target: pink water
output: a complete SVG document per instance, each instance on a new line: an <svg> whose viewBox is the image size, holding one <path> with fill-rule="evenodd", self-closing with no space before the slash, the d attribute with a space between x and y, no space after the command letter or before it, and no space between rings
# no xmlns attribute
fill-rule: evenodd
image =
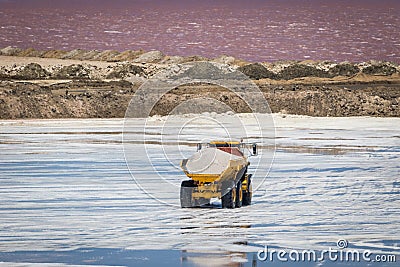
<svg viewBox="0 0 400 267"><path fill-rule="evenodd" d="M98 0L80 1L12 0L6 1L0 0L0 48L11 45L23 48L32 47L38 49L96 49L101 50L112 49L121 51L128 50L159 50L169 55L199 55L209 57L215 57L225 54L252 61L299 60L309 59L359 62L373 59L400 62L400 1L387 0L375 1L368 0L338 1L321 1L316 0L300 1L291 0L277 1L203 1L201 5L193 1L164 1L124 0L110 1Z"/></svg>

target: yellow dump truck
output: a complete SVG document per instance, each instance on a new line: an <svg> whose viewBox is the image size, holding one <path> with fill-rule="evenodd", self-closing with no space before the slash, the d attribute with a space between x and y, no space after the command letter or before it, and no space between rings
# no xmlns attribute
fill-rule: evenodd
<svg viewBox="0 0 400 267"><path fill-rule="evenodd" d="M220 198L222 203L222 208L236 208L251 204L252 194L251 174L247 174L247 170L250 163L244 153L247 145L241 142L235 141L215 141L204 144L198 144L198 148L196 153L187 159L181 160L181 167L185 174L192 179L182 181L180 193L180 197L181 207L185 208L205 206L209 204L211 198ZM252 144L252 155L257 155L257 148L256 144Z"/></svg>

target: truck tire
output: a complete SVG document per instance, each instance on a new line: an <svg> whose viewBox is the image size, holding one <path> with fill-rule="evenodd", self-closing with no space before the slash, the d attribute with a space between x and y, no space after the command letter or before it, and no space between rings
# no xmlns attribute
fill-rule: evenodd
<svg viewBox="0 0 400 267"><path fill-rule="evenodd" d="M252 197L252 190L251 177L251 173L248 177L247 186L247 190L243 192L243 199L242 203L244 207L245 206L251 205Z"/></svg>
<svg viewBox="0 0 400 267"><path fill-rule="evenodd" d="M236 186L236 196L235 207L238 208L242 207L243 195L242 186L242 182L243 181L239 180Z"/></svg>
<svg viewBox="0 0 400 267"><path fill-rule="evenodd" d="M193 180L185 180L187 181L182 181L180 191L180 199L181 207L184 208L191 208L196 206L195 203L192 198L193 189L195 188L195 184L194 184Z"/></svg>
<svg viewBox="0 0 400 267"><path fill-rule="evenodd" d="M230 209L235 208L236 200L236 187L234 187L226 193L221 199L222 203L222 208L228 208Z"/></svg>

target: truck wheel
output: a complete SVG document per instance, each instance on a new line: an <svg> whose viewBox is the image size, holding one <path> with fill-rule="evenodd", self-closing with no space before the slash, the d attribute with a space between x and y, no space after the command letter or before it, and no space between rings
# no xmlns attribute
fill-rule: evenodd
<svg viewBox="0 0 400 267"><path fill-rule="evenodd" d="M222 203L222 208L231 208L229 209L235 208L236 198L236 187L234 187L226 193L221 199Z"/></svg>
<svg viewBox="0 0 400 267"><path fill-rule="evenodd" d="M195 188L195 184L194 184L193 180L185 180L187 181L182 181L181 185L180 194L180 199L181 207L183 208L187 208L196 207L195 202L192 198L193 189Z"/></svg>
<svg viewBox="0 0 400 267"><path fill-rule="evenodd" d="M243 192L243 206L251 205L252 197L252 187L251 178L252 174L248 175L247 188L247 190Z"/></svg>
<svg viewBox="0 0 400 267"><path fill-rule="evenodd" d="M242 207L243 196L242 185L242 181L240 181L237 183L236 190L236 196L235 207L238 208Z"/></svg>

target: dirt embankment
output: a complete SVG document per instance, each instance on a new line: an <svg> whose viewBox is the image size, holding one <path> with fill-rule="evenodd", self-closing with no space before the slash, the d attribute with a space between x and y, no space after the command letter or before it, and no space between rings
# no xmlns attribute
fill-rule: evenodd
<svg viewBox="0 0 400 267"><path fill-rule="evenodd" d="M146 53L142 51L117 53L94 51L65 51L58 53L52 51L42 52L7 48L0 50L0 102L0 119L45 118L102 118L123 117L130 100L139 86L159 71L173 64L195 61L210 60L199 57L168 57L156 51ZM398 65L390 62L343 63L306 61L300 62L250 63L235 59L231 57L224 56L211 61L228 64L233 68L241 71L255 81L264 94L273 112L319 116L400 116L400 69ZM161 98L151 114L166 115L178 104L195 97L203 96L224 102L237 112L250 112L249 107L236 95L223 88L213 85L196 85L181 86Z"/></svg>
<svg viewBox="0 0 400 267"><path fill-rule="evenodd" d="M126 109L137 87L128 82L118 81L105 82L101 81L74 81L74 82L42 86L29 83L19 83L1 82L0 87L0 119L39 118L105 118L124 117ZM393 116L400 117L400 84L358 84L353 85L263 85L261 88L273 112L280 112L290 114L298 114L314 116ZM217 86L203 85L183 87L172 91L160 99L151 114L167 115L178 104L190 99L201 96L218 100L225 103L237 112L250 112L249 107L236 95Z"/></svg>

